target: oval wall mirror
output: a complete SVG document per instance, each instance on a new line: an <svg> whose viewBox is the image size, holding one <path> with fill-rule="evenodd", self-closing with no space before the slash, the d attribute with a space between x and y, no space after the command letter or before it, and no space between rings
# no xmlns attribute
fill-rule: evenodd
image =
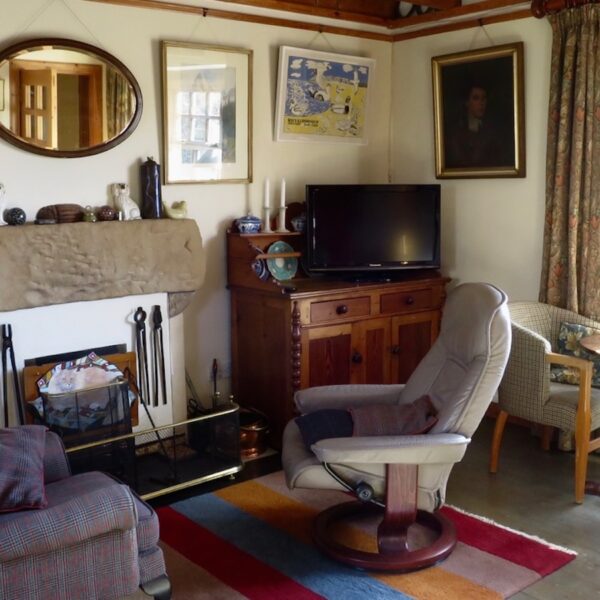
<svg viewBox="0 0 600 600"><path fill-rule="evenodd" d="M126 139L134 130L140 119L142 111L142 95L138 84L131 72L117 59L99 48L77 41L55 38L27 40L0 51L0 137L24 150L48 156L63 157L77 157L93 155L108 150Z"/></svg>

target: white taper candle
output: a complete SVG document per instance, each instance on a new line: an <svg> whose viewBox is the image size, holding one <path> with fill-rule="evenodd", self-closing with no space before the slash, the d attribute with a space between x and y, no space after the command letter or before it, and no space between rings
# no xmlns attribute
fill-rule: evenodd
<svg viewBox="0 0 600 600"><path fill-rule="evenodd" d="M265 181L264 188L264 207L269 209L270 205L270 194L269 189L270 183L268 177Z"/></svg>
<svg viewBox="0 0 600 600"><path fill-rule="evenodd" d="M285 207L285 201L286 187L286 183L284 178L282 178L281 183L281 188L280 205L281 207Z"/></svg>

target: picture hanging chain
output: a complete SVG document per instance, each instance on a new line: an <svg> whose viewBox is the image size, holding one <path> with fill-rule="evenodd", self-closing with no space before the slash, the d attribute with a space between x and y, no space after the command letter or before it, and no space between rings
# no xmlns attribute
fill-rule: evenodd
<svg viewBox="0 0 600 600"><path fill-rule="evenodd" d="M329 47L330 50L334 53L339 53L337 49L336 50L327 37L320 28L317 32L311 39L307 45L307 49L312 49L316 39L320 36L322 37Z"/></svg>
<svg viewBox="0 0 600 600"><path fill-rule="evenodd" d="M195 36L201 25L205 23L208 31L210 35L213 39L213 42L218 45L219 41L215 32L208 18L208 10L204 8L198 18L188 38L187 42L192 42Z"/></svg>
<svg viewBox="0 0 600 600"><path fill-rule="evenodd" d="M493 41L486 28L484 24L482 19L478 19L479 27L475 28L474 34L470 45L469 50L474 49L475 43L477 38L480 31L482 31L489 42L490 46L495 46L495 42Z"/></svg>

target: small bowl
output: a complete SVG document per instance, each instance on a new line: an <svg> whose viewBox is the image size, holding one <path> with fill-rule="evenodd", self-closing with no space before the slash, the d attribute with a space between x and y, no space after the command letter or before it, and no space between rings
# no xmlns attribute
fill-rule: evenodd
<svg viewBox="0 0 600 600"><path fill-rule="evenodd" d="M246 216L239 218L233 222L239 233L247 234L250 233L258 233L261 229L261 219L249 213Z"/></svg>

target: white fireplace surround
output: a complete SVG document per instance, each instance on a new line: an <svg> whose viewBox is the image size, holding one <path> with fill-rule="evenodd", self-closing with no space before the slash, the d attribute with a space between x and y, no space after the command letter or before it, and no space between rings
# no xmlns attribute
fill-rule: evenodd
<svg viewBox="0 0 600 600"><path fill-rule="evenodd" d="M129 351L135 351L135 326L133 314L140 305L148 315L146 323L149 359L151 364L152 306L161 307L168 403L149 410L156 425L169 423L186 417L185 365L182 318L180 313L202 281L204 270L200 235L195 221L160 221L81 223L47 226L0 227L0 324L11 324L18 372L20 377L25 359L123 343ZM17 424L11 372L8 390L11 424ZM151 427L144 411L140 409L138 430Z"/></svg>

